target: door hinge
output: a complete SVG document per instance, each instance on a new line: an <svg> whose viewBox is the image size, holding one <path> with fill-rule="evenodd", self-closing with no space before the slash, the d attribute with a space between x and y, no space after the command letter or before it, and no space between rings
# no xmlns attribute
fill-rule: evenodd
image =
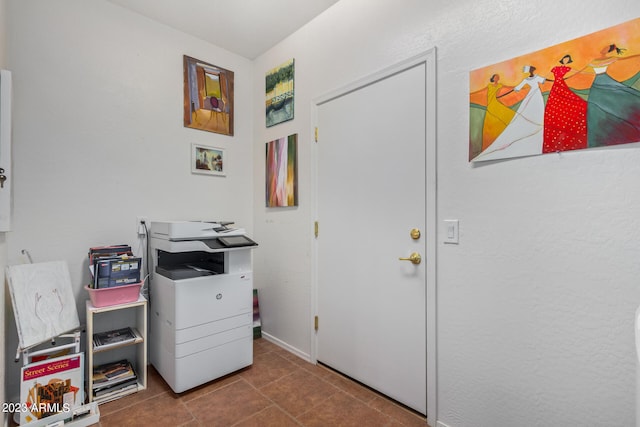
<svg viewBox="0 0 640 427"><path fill-rule="evenodd" d="M316 221L314 223L314 235L317 239L319 232L319 223L320 222Z"/></svg>
<svg viewBox="0 0 640 427"><path fill-rule="evenodd" d="M316 315L314 319L314 327L315 331L318 331L319 319L317 315Z"/></svg>
<svg viewBox="0 0 640 427"><path fill-rule="evenodd" d="M315 141L317 144L318 140L318 127L315 127Z"/></svg>

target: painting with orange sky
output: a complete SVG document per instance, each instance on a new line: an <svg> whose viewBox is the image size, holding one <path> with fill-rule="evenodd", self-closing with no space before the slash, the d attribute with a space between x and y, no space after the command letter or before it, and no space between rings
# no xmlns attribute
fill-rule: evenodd
<svg viewBox="0 0 640 427"><path fill-rule="evenodd" d="M640 17L625 23L547 48L475 70L470 72L470 112L469 161L478 162L640 142Z"/></svg>

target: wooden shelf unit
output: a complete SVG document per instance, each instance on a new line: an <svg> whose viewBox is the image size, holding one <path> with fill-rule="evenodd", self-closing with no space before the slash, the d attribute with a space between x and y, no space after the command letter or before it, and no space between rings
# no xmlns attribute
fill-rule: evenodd
<svg viewBox="0 0 640 427"><path fill-rule="evenodd" d="M103 403L120 398L129 394L146 389L147 385L147 321L148 301L140 295L137 301L104 307L94 307L90 300L86 300L87 348L87 391L89 402ZM137 388L125 390L121 393L94 398L93 393L93 381L94 355L125 348L131 346L135 346L135 359L131 361L137 374ZM136 309L136 325L129 325L136 336L135 340L119 344L97 347L93 346L93 335L98 332L104 332L111 329L95 331L96 315L102 315L128 309ZM114 363L119 359L113 358Z"/></svg>

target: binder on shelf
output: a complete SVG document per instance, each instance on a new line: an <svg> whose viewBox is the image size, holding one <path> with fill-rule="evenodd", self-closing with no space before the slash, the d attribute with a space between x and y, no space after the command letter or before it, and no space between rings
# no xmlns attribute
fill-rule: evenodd
<svg viewBox="0 0 640 427"><path fill-rule="evenodd" d="M142 260L139 257L127 256L126 257L108 258L97 258L94 265L94 289L100 289L133 284L140 282L140 277Z"/></svg>

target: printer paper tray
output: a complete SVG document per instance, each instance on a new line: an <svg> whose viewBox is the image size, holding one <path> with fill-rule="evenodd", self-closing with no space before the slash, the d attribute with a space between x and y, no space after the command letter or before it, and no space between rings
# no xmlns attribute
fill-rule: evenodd
<svg viewBox="0 0 640 427"><path fill-rule="evenodd" d="M181 358L199 352L226 344L243 338L252 337L252 323L245 323L245 325L237 327L233 329L226 330L189 341L180 344L176 344L175 355L176 358Z"/></svg>
<svg viewBox="0 0 640 427"><path fill-rule="evenodd" d="M257 247L255 246L226 247L220 243L220 247L216 247L210 241L210 246L203 240L182 240L176 241L154 238L152 244L154 248L168 252L176 253L177 252L192 252L197 251L212 252L225 252L250 249Z"/></svg>

